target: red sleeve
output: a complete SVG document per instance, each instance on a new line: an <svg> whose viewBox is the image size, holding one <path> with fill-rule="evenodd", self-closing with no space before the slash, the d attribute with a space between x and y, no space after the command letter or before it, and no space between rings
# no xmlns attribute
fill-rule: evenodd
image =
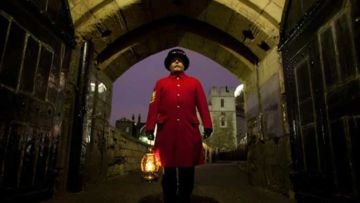
<svg viewBox="0 0 360 203"><path fill-rule="evenodd" d="M154 131L157 120L158 109L159 103L159 82L157 82L153 91L151 95L149 106L147 119L146 124L146 128L145 126L146 131Z"/></svg>
<svg viewBox="0 0 360 203"><path fill-rule="evenodd" d="M197 82L196 87L196 102L197 108L200 114L204 128L212 128L212 124L211 117L209 111L207 100L205 95L201 84L199 83L201 82Z"/></svg>

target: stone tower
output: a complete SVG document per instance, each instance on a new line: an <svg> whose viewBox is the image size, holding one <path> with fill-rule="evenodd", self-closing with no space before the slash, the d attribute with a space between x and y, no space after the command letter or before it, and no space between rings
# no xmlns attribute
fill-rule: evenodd
<svg viewBox="0 0 360 203"><path fill-rule="evenodd" d="M213 87L210 89L209 96L210 102L209 107L213 122L213 126L214 130L213 134L208 141L208 144L213 148L217 149L221 151L231 151L237 147L236 110L235 99L234 95L235 87Z"/></svg>

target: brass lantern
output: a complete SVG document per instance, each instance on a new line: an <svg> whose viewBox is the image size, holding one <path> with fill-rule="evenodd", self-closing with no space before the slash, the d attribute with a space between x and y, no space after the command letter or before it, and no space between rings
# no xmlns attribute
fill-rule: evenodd
<svg viewBox="0 0 360 203"><path fill-rule="evenodd" d="M144 155L141 161L141 169L143 177L145 180L150 181L157 180L159 177L159 173L161 164L160 163L158 158L155 154L151 148L149 148L148 152Z"/></svg>

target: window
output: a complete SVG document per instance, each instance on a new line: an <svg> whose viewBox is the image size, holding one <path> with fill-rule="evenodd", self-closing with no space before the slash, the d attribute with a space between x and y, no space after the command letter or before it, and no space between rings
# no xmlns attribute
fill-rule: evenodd
<svg viewBox="0 0 360 203"><path fill-rule="evenodd" d="M44 99L47 93L50 71L51 67L52 67L54 55L53 51L49 49L44 46L41 46L40 56L36 74L35 75L35 81L36 81L34 89L35 89L35 96Z"/></svg>
<svg viewBox="0 0 360 203"><path fill-rule="evenodd" d="M106 98L107 88L104 83L100 82L98 85L98 96L101 100L106 101Z"/></svg>
<svg viewBox="0 0 360 203"><path fill-rule="evenodd" d="M225 126L226 123L224 117L221 117L221 125L222 127Z"/></svg>
<svg viewBox="0 0 360 203"><path fill-rule="evenodd" d="M224 107L224 99L221 99L221 107Z"/></svg>
<svg viewBox="0 0 360 203"><path fill-rule="evenodd" d="M8 38L6 44L6 48L0 48L4 49L3 58L3 62L0 74L0 79L1 83L7 86L11 87L15 89L17 87L21 64L23 56L23 52L25 40L25 36L26 34L25 30L15 23L12 23L11 27L8 34ZM6 59L15 59L13 60L4 60ZM3 47L3 45L0 46Z"/></svg>
<svg viewBox="0 0 360 203"><path fill-rule="evenodd" d="M222 128L226 128L227 126L227 122L226 117L224 112L222 112L219 118L220 120L220 127Z"/></svg>
<svg viewBox="0 0 360 203"><path fill-rule="evenodd" d="M34 88L34 79L37 65L38 61L38 55L40 54L39 50L40 46L36 40L32 37L29 36L27 39L26 51L25 52L22 76L20 85L20 89L27 92L32 93Z"/></svg>
<svg viewBox="0 0 360 203"><path fill-rule="evenodd" d="M0 29L0 73L1 71L1 64L3 52L5 51L6 39L7 34L9 27L9 21L1 15L0 16L0 27L3 29Z"/></svg>

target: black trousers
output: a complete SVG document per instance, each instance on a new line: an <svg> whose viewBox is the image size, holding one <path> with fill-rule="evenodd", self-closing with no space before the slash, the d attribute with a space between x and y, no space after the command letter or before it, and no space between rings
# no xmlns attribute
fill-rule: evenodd
<svg viewBox="0 0 360 203"><path fill-rule="evenodd" d="M190 203L191 199L192 192L194 187L194 171L195 171L194 167L190 167L186 168L164 168L164 172L162 180L162 186L164 199L164 203Z"/></svg>

